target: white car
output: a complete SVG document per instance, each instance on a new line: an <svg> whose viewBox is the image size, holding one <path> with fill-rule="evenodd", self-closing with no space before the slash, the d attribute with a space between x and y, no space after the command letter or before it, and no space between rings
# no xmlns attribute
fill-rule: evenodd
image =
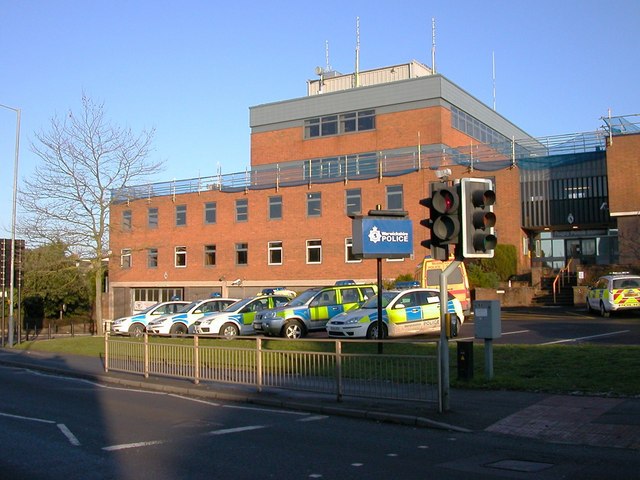
<svg viewBox="0 0 640 480"><path fill-rule="evenodd" d="M265 310L278 307L287 304L296 294L290 295L281 294L279 290L276 293L268 295L262 295L241 300L230 306L222 312L210 314L204 316L195 322L188 332L203 335L223 335L226 337L232 337L241 334L243 335L255 333L253 323L256 313Z"/></svg>
<svg viewBox="0 0 640 480"><path fill-rule="evenodd" d="M206 314L221 311L230 305L240 300L236 298L224 298L216 297L203 300L195 301L187 305L175 314L166 315L149 322L146 329L148 333L157 334L183 335L188 333L189 327L191 324Z"/></svg>
<svg viewBox="0 0 640 480"><path fill-rule="evenodd" d="M440 292L435 289L413 288L415 289L386 291L382 292L383 324L383 337L396 337L436 332L440 331ZM378 338L378 296L372 296L361 307L335 316L328 322L326 328L330 337L351 338L367 338L374 339ZM449 292L448 297L448 311L457 321L458 326L464 322L464 315L460 301Z"/></svg>
<svg viewBox="0 0 640 480"><path fill-rule="evenodd" d="M586 299L587 307L589 311L599 311L601 316L605 317L609 317L611 312L632 309L640 309L640 276L628 274L613 274L600 277L594 285L589 288Z"/></svg>
<svg viewBox="0 0 640 480"><path fill-rule="evenodd" d="M175 313L190 303L186 301L169 301L157 303L134 315L125 317L119 318L112 322L110 330L112 334L128 334L137 337L143 334L148 323L152 320L164 315Z"/></svg>

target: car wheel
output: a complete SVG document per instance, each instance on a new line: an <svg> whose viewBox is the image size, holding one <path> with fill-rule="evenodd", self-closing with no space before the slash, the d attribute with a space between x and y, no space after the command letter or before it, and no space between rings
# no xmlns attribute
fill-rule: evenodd
<svg viewBox="0 0 640 480"><path fill-rule="evenodd" d="M600 315L605 318L610 316L610 312L606 310L604 303L601 300L600 305Z"/></svg>
<svg viewBox="0 0 640 480"><path fill-rule="evenodd" d="M373 322L370 326L367 331L367 338L370 339L378 339L378 322ZM383 325L382 338L386 338L388 334L386 325Z"/></svg>
<svg viewBox="0 0 640 480"><path fill-rule="evenodd" d="M236 324L230 323L226 323L221 327L220 332L220 334L227 338L231 338L237 336L239 333L239 329Z"/></svg>
<svg viewBox="0 0 640 480"><path fill-rule="evenodd" d="M286 323L283 329L283 337L290 339L298 339L304 337L304 331L302 326L299 322L295 321L290 322Z"/></svg>
<svg viewBox="0 0 640 480"><path fill-rule="evenodd" d="M137 338L141 337L144 333L144 326L141 324L137 323L130 326L129 331L130 336Z"/></svg>
<svg viewBox="0 0 640 480"><path fill-rule="evenodd" d="M170 330L171 335L176 336L182 336L186 335L188 330L185 324L179 322L173 325Z"/></svg>

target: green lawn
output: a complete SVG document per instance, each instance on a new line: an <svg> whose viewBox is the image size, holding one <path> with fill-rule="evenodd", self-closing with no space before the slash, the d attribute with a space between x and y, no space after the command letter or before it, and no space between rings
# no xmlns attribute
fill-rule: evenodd
<svg viewBox="0 0 640 480"><path fill-rule="evenodd" d="M574 393L617 396L640 396L640 346L549 345L545 346L505 345L493 345L494 376L492 380L485 379L484 350L483 344L475 344L473 349L474 379L461 381L457 377L456 344L450 343L450 378L452 387L484 389L499 389L559 393ZM23 342L13 348L39 350L80 355L95 356L104 355L104 339L100 337L81 337ZM303 349L317 351L333 351L333 342L263 340L263 348L277 350ZM384 344L384 353L409 354L436 354L435 344L390 342ZM343 352L377 352L377 344L356 343L344 344ZM253 348L254 340L225 340L200 339L201 344L221 342L228 346ZM193 343L192 339L155 338L149 341Z"/></svg>

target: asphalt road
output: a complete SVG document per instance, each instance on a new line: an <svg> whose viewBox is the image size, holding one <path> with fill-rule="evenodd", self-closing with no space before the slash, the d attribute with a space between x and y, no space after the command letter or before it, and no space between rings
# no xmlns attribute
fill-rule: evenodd
<svg viewBox="0 0 640 480"><path fill-rule="evenodd" d="M123 389L71 378L48 375L20 368L0 367L2 390L0 399L0 476L7 479L179 479L183 478L282 479L334 478L339 479L487 479L494 478L579 479L634 478L640 467L640 458L635 450L559 444L483 431L460 433L388 424L365 420L186 398L174 395Z"/></svg>

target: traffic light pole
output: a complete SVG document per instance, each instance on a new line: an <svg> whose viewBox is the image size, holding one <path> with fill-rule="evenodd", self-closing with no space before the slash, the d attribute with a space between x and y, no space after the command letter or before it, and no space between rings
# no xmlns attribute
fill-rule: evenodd
<svg viewBox="0 0 640 480"><path fill-rule="evenodd" d="M440 321L439 358L440 371L439 374L439 413L443 413L449 411L450 407L449 398L450 383L449 372L449 350L445 317L448 311L448 276L457 269L462 261L454 260L440 273Z"/></svg>

